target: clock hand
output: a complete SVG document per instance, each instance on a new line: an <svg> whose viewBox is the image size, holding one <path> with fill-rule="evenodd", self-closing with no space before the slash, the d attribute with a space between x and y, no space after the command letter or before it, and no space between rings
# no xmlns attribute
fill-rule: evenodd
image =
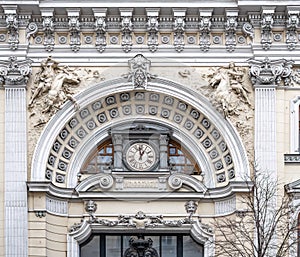
<svg viewBox="0 0 300 257"><path fill-rule="evenodd" d="M139 160L142 160L142 157L145 151L146 150L142 151L142 147L140 145L139 147L139 153L140 155Z"/></svg>

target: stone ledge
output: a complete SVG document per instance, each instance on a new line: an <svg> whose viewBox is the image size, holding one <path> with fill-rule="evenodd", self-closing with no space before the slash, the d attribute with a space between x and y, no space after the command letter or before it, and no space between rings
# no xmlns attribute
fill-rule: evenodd
<svg viewBox="0 0 300 257"><path fill-rule="evenodd" d="M300 153L298 154L284 154L284 162L287 163L299 163L300 165Z"/></svg>

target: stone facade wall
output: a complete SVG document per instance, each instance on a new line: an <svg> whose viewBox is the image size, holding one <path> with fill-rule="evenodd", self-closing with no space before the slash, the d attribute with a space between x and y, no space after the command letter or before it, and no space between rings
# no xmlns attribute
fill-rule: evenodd
<svg viewBox="0 0 300 257"><path fill-rule="evenodd" d="M197 1L189 1L189 6L183 8L182 4L168 1L157 9L142 1L110 3L104 0L100 7L96 2L74 8L73 3L39 1L35 3L17 0L15 4L4 4L0 12L0 104L0 207L0 257L51 256L78 257L78 245L88 238L89 233L111 230L138 230L148 225L169 231L189 231L198 242L205 245L205 257L213 256L214 246L211 242L214 234L210 227L215 216L221 218L244 209L240 199L250 190L244 178L255 173L254 164L259 163L261 169L272 171L272 177L287 185L286 190L295 194L294 207L298 210L300 205L297 201L299 152L292 149L292 145L298 145L299 136L292 136L298 128L292 128L300 118L294 116L300 91L299 18L300 7L265 1L258 6L244 0L241 5L228 1L204 9ZM126 122L135 125L138 120L148 129L160 129L164 126L172 131L172 137L185 146L200 164L203 172L197 175L176 174L169 166L163 175L118 174L115 170L98 175L81 174L79 170L93 148L102 140L109 137L111 128L126 126ZM75 139L79 146L70 145L71 139ZM165 152L160 141L160 157ZM281 185L278 190L284 195L284 189Z"/></svg>

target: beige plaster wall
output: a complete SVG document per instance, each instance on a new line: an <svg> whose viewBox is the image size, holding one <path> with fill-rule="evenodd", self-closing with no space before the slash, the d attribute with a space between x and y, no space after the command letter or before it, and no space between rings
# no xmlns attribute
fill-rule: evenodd
<svg viewBox="0 0 300 257"><path fill-rule="evenodd" d="M32 211L29 215L29 257L43 257L61 257L66 256L67 246L66 242L67 236L67 218L63 217L55 216L47 213L45 217L37 217Z"/></svg>
<svg viewBox="0 0 300 257"><path fill-rule="evenodd" d="M278 179L281 184L287 184L299 179L299 172L300 164L292 163L294 164L284 164L284 154L290 153L291 137L291 123L290 119L291 113L291 107L290 109L291 100L295 99L296 97L300 95L300 88L298 84L294 88L290 89L285 89L283 88L277 89L276 99L277 103L276 109L277 113L277 128L276 126L277 132L277 161Z"/></svg>

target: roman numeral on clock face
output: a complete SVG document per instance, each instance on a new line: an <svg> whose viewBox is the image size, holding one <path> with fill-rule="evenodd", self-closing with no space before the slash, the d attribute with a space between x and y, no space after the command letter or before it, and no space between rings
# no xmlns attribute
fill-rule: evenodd
<svg viewBox="0 0 300 257"><path fill-rule="evenodd" d="M151 169L151 166L153 166L155 162L155 154L154 150L151 146L146 143L142 142L138 142L133 144L128 148L126 156L126 160L128 165L131 169L139 171L143 171Z"/></svg>

